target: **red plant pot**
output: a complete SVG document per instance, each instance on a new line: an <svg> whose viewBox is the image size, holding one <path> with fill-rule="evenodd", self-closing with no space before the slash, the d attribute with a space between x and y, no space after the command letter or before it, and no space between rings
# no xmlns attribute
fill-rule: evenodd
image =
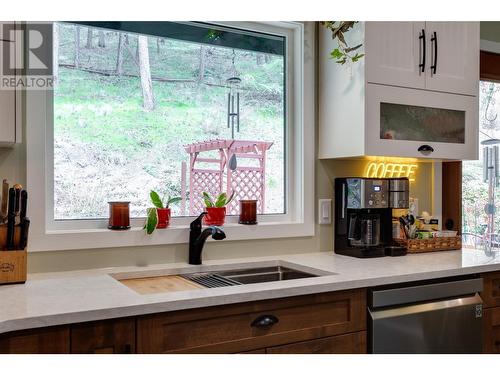
<svg viewBox="0 0 500 375"><path fill-rule="evenodd" d="M225 221L226 211L226 207L214 207L208 208L207 206L206 210L207 214L204 218L204 223L205 225L209 225L222 226L223 225Z"/></svg>
<svg viewBox="0 0 500 375"><path fill-rule="evenodd" d="M169 208L157 208L157 214L158 220L156 228L163 229L163 228L167 228L169 225L171 214L171 209Z"/></svg>

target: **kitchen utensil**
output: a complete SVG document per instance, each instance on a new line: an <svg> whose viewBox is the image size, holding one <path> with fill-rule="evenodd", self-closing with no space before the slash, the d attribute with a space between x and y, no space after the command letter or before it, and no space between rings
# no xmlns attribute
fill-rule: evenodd
<svg viewBox="0 0 500 375"><path fill-rule="evenodd" d="M18 184L15 184L13 188L14 188L15 192L15 207L14 211L15 217L19 216L20 210L20 200L22 188L22 185Z"/></svg>
<svg viewBox="0 0 500 375"><path fill-rule="evenodd" d="M14 250L14 240L15 218L15 197L16 193L14 188L9 188L8 205L8 212L7 217L8 215L7 228L7 237L6 246L7 250Z"/></svg>
<svg viewBox="0 0 500 375"><path fill-rule="evenodd" d="M20 218L20 219L21 224L23 220L26 216L27 210L27 204L28 194L26 190L22 190L21 193L20 212L19 216Z"/></svg>
<svg viewBox="0 0 500 375"><path fill-rule="evenodd" d="M2 185L2 194L0 219L0 223L6 222L7 218L7 206L8 202L9 186L7 179L4 179Z"/></svg>
<svg viewBox="0 0 500 375"><path fill-rule="evenodd" d="M407 239L409 238L409 234L408 231L406 218L403 216L402 215L399 219L399 222L404 232L406 240Z"/></svg>
<svg viewBox="0 0 500 375"><path fill-rule="evenodd" d="M20 240L18 248L19 250L23 250L27 247L29 228L30 222L29 218L24 217L20 225L21 229L20 236Z"/></svg>

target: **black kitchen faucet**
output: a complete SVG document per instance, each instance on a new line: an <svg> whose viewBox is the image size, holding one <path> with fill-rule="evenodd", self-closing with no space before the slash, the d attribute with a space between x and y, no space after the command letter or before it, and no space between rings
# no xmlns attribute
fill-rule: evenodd
<svg viewBox="0 0 500 375"><path fill-rule="evenodd" d="M201 257L202 251L206 240L210 235L215 240L222 240L226 238L226 236L222 229L216 226L212 226L208 227L202 231L202 217L208 213L203 211L190 225L189 250L189 264L196 265L202 264Z"/></svg>

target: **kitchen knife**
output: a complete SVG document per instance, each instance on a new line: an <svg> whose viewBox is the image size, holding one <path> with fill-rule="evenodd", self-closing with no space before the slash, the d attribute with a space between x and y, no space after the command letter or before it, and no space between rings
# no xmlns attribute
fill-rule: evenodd
<svg viewBox="0 0 500 375"><path fill-rule="evenodd" d="M14 239L15 217L15 197L16 193L14 188L10 188L8 198L8 212L7 217L8 215L7 224L7 242L6 244L7 250L14 250Z"/></svg>
<svg viewBox="0 0 500 375"><path fill-rule="evenodd" d="M14 186L15 194L15 207L14 212L16 218L19 215L20 211L20 199L22 187L23 186L19 184L15 184Z"/></svg>
<svg viewBox="0 0 500 375"><path fill-rule="evenodd" d="M20 205L20 215L19 213L20 219L21 224L23 220L26 216L27 210L27 204L28 194L26 190L22 190L21 192Z"/></svg>
<svg viewBox="0 0 500 375"><path fill-rule="evenodd" d="M0 212L0 223L2 223L6 221L7 217L7 208L9 189L9 184L7 180L8 179L4 179L2 185L2 196Z"/></svg>
<svg viewBox="0 0 500 375"><path fill-rule="evenodd" d="M20 240L18 248L19 250L23 250L26 248L28 240L28 236L30 221L29 219L25 217L21 222L20 227L21 232L20 235Z"/></svg>

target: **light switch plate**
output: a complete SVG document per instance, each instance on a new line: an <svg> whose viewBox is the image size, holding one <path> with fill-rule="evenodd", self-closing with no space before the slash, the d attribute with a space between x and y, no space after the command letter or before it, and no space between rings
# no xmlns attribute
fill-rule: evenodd
<svg viewBox="0 0 500 375"><path fill-rule="evenodd" d="M319 199L318 210L319 220L319 224L331 224L332 220L332 199Z"/></svg>

